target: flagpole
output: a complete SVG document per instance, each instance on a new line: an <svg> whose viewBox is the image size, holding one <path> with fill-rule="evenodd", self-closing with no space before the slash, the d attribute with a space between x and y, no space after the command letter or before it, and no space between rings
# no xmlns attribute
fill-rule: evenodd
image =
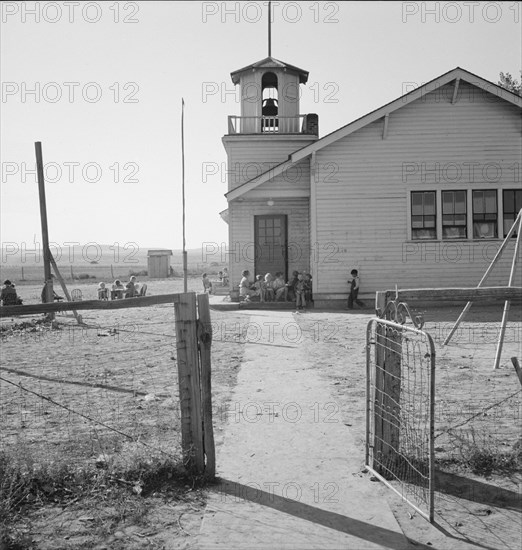
<svg viewBox="0 0 522 550"><path fill-rule="evenodd" d="M182 97L181 129L181 135L182 157L182 221L183 229L182 227L183 239L183 250L182 254L183 258L183 266L184 288L184 292L187 293L188 286L187 283L187 277L188 273L186 244L185 227L185 169L184 146L184 100Z"/></svg>
<svg viewBox="0 0 522 550"><path fill-rule="evenodd" d="M268 4L268 56L271 57L271 1L269 1Z"/></svg>

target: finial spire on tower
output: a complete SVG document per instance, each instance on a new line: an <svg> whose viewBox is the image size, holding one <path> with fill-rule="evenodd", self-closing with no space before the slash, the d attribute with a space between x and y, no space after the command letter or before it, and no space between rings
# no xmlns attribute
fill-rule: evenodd
<svg viewBox="0 0 522 550"><path fill-rule="evenodd" d="M268 4L268 56L271 57L271 1L269 1Z"/></svg>

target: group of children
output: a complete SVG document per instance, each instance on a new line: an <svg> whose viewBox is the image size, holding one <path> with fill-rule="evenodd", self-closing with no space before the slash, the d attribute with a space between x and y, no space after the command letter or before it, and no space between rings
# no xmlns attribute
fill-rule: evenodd
<svg viewBox="0 0 522 550"><path fill-rule="evenodd" d="M297 310L303 310L308 304L313 303L312 286L312 278L310 273L293 271L292 276L286 284L282 272L275 273L275 277L269 272L265 276L257 275L254 284L249 281L250 274L249 270L244 270L239 286L240 296L244 297L245 301L250 301L251 297L258 296L261 302L276 301L295 301ZM146 284L140 289L136 277L131 275L129 282L124 285L118 279L111 285L110 295L111 299L127 298L145 294ZM352 279L347 281L350 286L347 307L352 310L355 304L360 307L364 307L364 303L358 299L358 295L360 287L360 280L357 269L353 269L351 273ZM22 300L18 296L12 281L6 280L2 289L0 299L2 305L11 305L22 304ZM100 282L98 288L98 299L109 300L109 290L104 282ZM202 277L204 289L207 293L212 293L212 283L205 272ZM222 273L222 281L228 280L228 272L226 268ZM54 299L63 299L56 295ZM42 295L44 296L45 286Z"/></svg>
<svg viewBox="0 0 522 550"><path fill-rule="evenodd" d="M110 295L110 300L135 297L143 295L146 285L140 286L135 276L131 276L128 282L124 286L122 282L117 278L111 286ZM98 300L109 300L109 290L104 282L100 282L98 286Z"/></svg>
<svg viewBox="0 0 522 550"><path fill-rule="evenodd" d="M218 286L226 287L229 283L229 279L228 268L225 267L222 271L219 271L218 276ZM207 294L212 294L213 290L213 284L209 277L208 277L207 273L202 273L202 281L204 292L209 293Z"/></svg>
<svg viewBox="0 0 522 550"><path fill-rule="evenodd" d="M242 277L239 287L240 295L248 302L255 296L259 297L260 302L277 301L295 301L297 310L301 310L305 308L308 303L313 302L312 291L312 276L308 273L301 273L294 271L288 282L285 282L283 273L279 272L275 273L275 277L270 273L266 273L264 277L261 275L257 275L254 284L249 281L250 273L247 269L242 272Z"/></svg>
<svg viewBox="0 0 522 550"><path fill-rule="evenodd" d="M297 271L293 271L292 276L289 281L285 283L283 273L279 272L275 273L275 279L269 272L265 276L257 275L254 284L250 283L249 279L250 273L247 269L242 272L242 278L239 286L240 296L244 297L244 301L250 301L251 297L258 296L261 302L272 301L278 301L283 298L286 301L295 301L297 311L306 308L307 304L313 303L312 286L312 278L310 274L305 272L301 273ZM358 297L360 286L360 279L358 274L358 270L354 269L351 272L352 279L347 281L350 286L350 291L347 304L348 309L353 309L355 304L359 307L364 307L364 304Z"/></svg>

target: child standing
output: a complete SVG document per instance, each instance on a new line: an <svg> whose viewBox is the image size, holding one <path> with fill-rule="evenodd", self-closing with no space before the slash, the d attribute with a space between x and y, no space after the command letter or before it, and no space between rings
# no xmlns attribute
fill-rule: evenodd
<svg viewBox="0 0 522 550"><path fill-rule="evenodd" d="M207 273L203 273L202 276L202 282L204 290L205 293L211 294L212 292L212 283L209 278L208 279Z"/></svg>
<svg viewBox="0 0 522 550"><path fill-rule="evenodd" d="M360 307L364 307L364 303L358 299L358 295L360 286L360 279L358 275L358 270L354 269L351 272L352 280L347 282L350 284L350 293L348 299L348 309L353 309L354 302Z"/></svg>
<svg viewBox="0 0 522 550"><path fill-rule="evenodd" d="M296 307L297 311L306 308L306 301L305 297L306 285L302 274L297 274L297 281L294 286L294 291L296 298Z"/></svg>
<svg viewBox="0 0 522 550"><path fill-rule="evenodd" d="M312 284L312 277L310 273L304 273L303 277L305 284L305 299L306 303L313 303Z"/></svg>
<svg viewBox="0 0 522 550"><path fill-rule="evenodd" d="M253 286L254 289L256 293L260 298L260 302L264 302L266 297L266 291L265 293L266 288L264 279L263 279L262 275L256 275L256 280Z"/></svg>

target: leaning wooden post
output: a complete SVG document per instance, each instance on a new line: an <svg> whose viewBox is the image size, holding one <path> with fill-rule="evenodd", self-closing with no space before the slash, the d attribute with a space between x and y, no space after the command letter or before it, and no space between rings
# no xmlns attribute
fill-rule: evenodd
<svg viewBox="0 0 522 550"><path fill-rule="evenodd" d="M506 300L505 302L499 337L496 352L494 365L494 369L499 368L505 332L510 306L510 300ZM522 210L521 210L518 217L518 232L512 262L508 285L509 287L513 286L520 247L520 241L522 230Z"/></svg>
<svg viewBox="0 0 522 550"><path fill-rule="evenodd" d="M199 320L198 323L198 335L201 370L201 393L204 445L204 449L206 457L205 476L209 478L214 478L216 469L215 448L213 429L211 389L211 355L212 331L209 304L209 295L206 293L197 295L198 311Z"/></svg>
<svg viewBox="0 0 522 550"><path fill-rule="evenodd" d="M44 267L45 291L46 303L53 302L53 283L51 275L51 270L50 253L48 231L46 203L45 188L44 174L42 150L42 146L41 142L35 142L35 148L37 171L40 211L42 235L42 240ZM52 312L49 317L54 318L54 314Z"/></svg>
<svg viewBox="0 0 522 550"><path fill-rule="evenodd" d="M522 218L522 209L518 214L518 215L510 230L506 236L486 271L477 286L477 288L481 287L486 281L496 264L500 259L504 250L510 241L510 239ZM468 301L466 305L448 335L444 340L443 345L447 345L460 324L464 319L472 305L473 301Z"/></svg>
<svg viewBox="0 0 522 550"><path fill-rule="evenodd" d="M520 383L522 386L522 368L521 368L517 357L516 356L511 358L512 363L514 367Z"/></svg>
<svg viewBox="0 0 522 550"><path fill-rule="evenodd" d="M68 301L72 301L72 298L67 288L64 280L59 270L55 260L52 254L50 254L50 260L56 275L60 283L62 289ZM79 324L83 324L82 316L78 314L76 310L73 310L73 314Z"/></svg>
<svg viewBox="0 0 522 550"><path fill-rule="evenodd" d="M179 394L181 414L182 448L184 459L188 469L199 475L204 474L204 449L201 410L200 381L197 334L196 300L195 293L183 293L175 296L174 300L178 373Z"/></svg>

